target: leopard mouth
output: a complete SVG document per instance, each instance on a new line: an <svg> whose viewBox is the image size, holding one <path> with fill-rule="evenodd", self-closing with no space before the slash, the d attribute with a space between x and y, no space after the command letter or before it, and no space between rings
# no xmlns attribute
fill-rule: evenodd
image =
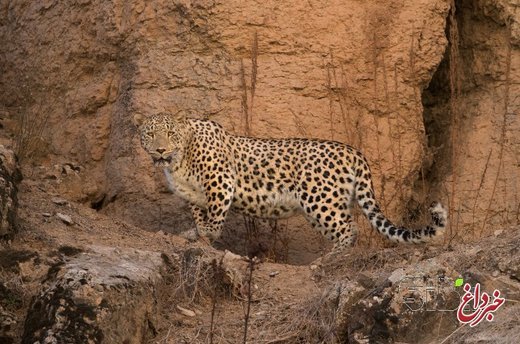
<svg viewBox="0 0 520 344"><path fill-rule="evenodd" d="M166 157L154 158L154 165L158 167L165 167L171 164L172 160L172 158L173 157L170 156Z"/></svg>

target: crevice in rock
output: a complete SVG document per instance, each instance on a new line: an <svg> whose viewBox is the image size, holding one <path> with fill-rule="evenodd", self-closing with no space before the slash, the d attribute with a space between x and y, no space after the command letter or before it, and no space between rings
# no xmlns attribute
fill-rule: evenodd
<svg viewBox="0 0 520 344"><path fill-rule="evenodd" d="M422 92L423 117L427 141L428 150L431 155L425 167L422 171L419 179L426 182L430 186L439 182L445 176L449 173L451 165L451 143L450 138L451 124L450 101L451 97L450 90L449 54L450 48L448 44L445 53L427 88Z"/></svg>
<svg viewBox="0 0 520 344"><path fill-rule="evenodd" d="M90 205L91 208L97 211L101 210L103 208L106 197L106 194L102 194L102 195L93 200Z"/></svg>
<svg viewBox="0 0 520 344"><path fill-rule="evenodd" d="M412 215L412 221L420 218L423 213L417 210L420 204L424 204L447 197L447 190L440 186L452 172L458 158L454 153L453 146L459 139L461 122L465 116L461 106L463 89L468 87L464 82L472 78L470 64L471 53L465 52L468 47L464 47L464 25L472 25L468 20L475 10L471 4L464 0L454 0L454 6L446 18L446 27L445 32L448 42L444 55L432 77L428 87L423 90L421 97L423 108L423 118L427 142L427 157L424 162L415 185L415 199L409 205Z"/></svg>
<svg viewBox="0 0 520 344"><path fill-rule="evenodd" d="M450 54L451 50L450 31L450 14L446 19L446 27L445 32L448 42L443 56L427 87L422 91L421 98L423 109L423 118L426 137L427 153L414 185L414 196L408 201L407 222L412 223L424 221L426 214L424 206L441 195L434 190L450 172L452 164L451 134L452 116L450 105L452 94L450 80ZM455 16L461 16L456 5Z"/></svg>
<svg viewBox="0 0 520 344"><path fill-rule="evenodd" d="M109 204L114 202L116 200L117 196L117 195L111 196L113 197L108 197L107 194L103 193L98 197L91 202L90 205L91 208L97 211L101 210Z"/></svg>
<svg viewBox="0 0 520 344"><path fill-rule="evenodd" d="M427 139L427 158L415 185L415 197L408 205L412 213L421 205L436 199L450 200L452 209L463 207L473 207L473 215L478 200L489 196L480 191L487 178L486 172L490 158L500 149L491 147L489 140L490 130L485 131L488 125L484 118L492 119L489 125L493 126L493 116L502 116L499 109L503 90L499 87L505 78L508 35L507 15L497 2L476 2L469 0L454 0L454 7L446 19L446 36L449 42L444 55L427 88L422 91L423 116ZM466 180L460 178L462 173L479 175L480 186L470 190ZM460 171L460 166L468 166L467 159L474 161L488 161L483 165L475 162L475 171ZM484 146L479 147L471 146L480 140L475 131L476 126L484 129L481 135ZM495 103L491 105L486 103L486 99L495 99Z"/></svg>

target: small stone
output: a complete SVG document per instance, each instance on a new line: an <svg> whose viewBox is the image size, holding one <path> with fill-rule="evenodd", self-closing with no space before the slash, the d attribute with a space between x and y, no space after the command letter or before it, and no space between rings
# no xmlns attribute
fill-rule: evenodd
<svg viewBox="0 0 520 344"><path fill-rule="evenodd" d="M57 174L55 172L51 171L49 172L48 172L44 175L44 179L57 180L58 178Z"/></svg>
<svg viewBox="0 0 520 344"><path fill-rule="evenodd" d="M503 230L501 229L497 230L494 231L494 236L498 236L502 234L503 232Z"/></svg>
<svg viewBox="0 0 520 344"><path fill-rule="evenodd" d="M318 265L312 264L314 265L310 265L310 270L313 271L317 269L318 267Z"/></svg>
<svg viewBox="0 0 520 344"><path fill-rule="evenodd" d="M62 166L62 170L61 171L62 175L70 175L75 173L79 173L81 171L81 167L78 166L72 163L67 163Z"/></svg>
<svg viewBox="0 0 520 344"><path fill-rule="evenodd" d="M492 272L492 276L494 277L498 277L500 273L498 270L496 270Z"/></svg>
<svg viewBox="0 0 520 344"><path fill-rule="evenodd" d="M377 303L381 303L383 300L384 299L376 295L374 297L373 295L373 300L377 302Z"/></svg>
<svg viewBox="0 0 520 344"><path fill-rule="evenodd" d="M52 214L47 212L43 213L42 214L43 217L47 217L47 218L52 216Z"/></svg>
<svg viewBox="0 0 520 344"><path fill-rule="evenodd" d="M70 225L74 224L74 222L70 216L65 214L59 213L57 213L56 216L63 222L68 225Z"/></svg>
<svg viewBox="0 0 520 344"><path fill-rule="evenodd" d="M52 198L52 202L56 204L57 205L64 205L68 204L68 201L62 198L56 197L54 198Z"/></svg>
<svg viewBox="0 0 520 344"><path fill-rule="evenodd" d="M193 317L197 314L194 311L184 308L178 305L176 307L180 312L182 314L189 317Z"/></svg>
<svg viewBox="0 0 520 344"><path fill-rule="evenodd" d="M389 281L393 284L394 284L400 281L406 276L405 271L403 268L398 268L400 269L396 269L388 278Z"/></svg>
<svg viewBox="0 0 520 344"><path fill-rule="evenodd" d="M66 165L65 165L62 170L62 174L67 175L71 174L72 170L70 166Z"/></svg>
<svg viewBox="0 0 520 344"><path fill-rule="evenodd" d="M279 273L279 271L274 271L269 273L269 277L274 277L278 275Z"/></svg>

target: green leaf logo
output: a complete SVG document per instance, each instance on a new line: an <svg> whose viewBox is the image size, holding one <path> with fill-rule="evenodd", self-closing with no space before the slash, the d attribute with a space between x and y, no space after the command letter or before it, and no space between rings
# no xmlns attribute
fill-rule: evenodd
<svg viewBox="0 0 520 344"><path fill-rule="evenodd" d="M464 281L463 278L457 278L455 281L455 287L459 287L463 285Z"/></svg>

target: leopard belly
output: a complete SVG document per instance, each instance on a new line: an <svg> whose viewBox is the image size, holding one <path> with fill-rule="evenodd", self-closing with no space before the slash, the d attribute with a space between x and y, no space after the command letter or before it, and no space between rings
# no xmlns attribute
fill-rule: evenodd
<svg viewBox="0 0 520 344"><path fill-rule="evenodd" d="M269 190L264 189L252 190L236 187L232 204L233 209L242 214L261 218L272 219L287 218L293 216L301 210L300 203L295 193L280 187L275 190ZM165 168L164 172L170 191L189 202L204 209L207 209L207 201L205 193L191 180L180 174Z"/></svg>
<svg viewBox="0 0 520 344"><path fill-rule="evenodd" d="M246 192L240 188L236 188L232 205L235 210L243 214L261 218L272 219L287 218L292 216L301 211L300 203L295 193L287 190L275 190L269 191L260 189Z"/></svg>

